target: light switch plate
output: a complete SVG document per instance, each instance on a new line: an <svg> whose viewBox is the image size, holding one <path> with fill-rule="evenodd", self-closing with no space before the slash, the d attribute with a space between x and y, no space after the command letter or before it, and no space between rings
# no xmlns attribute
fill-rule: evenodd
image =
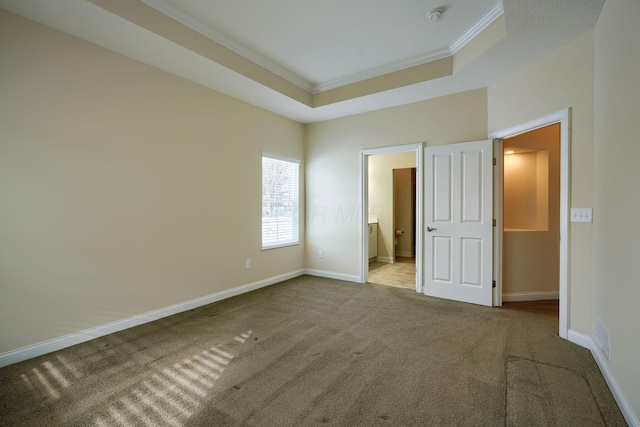
<svg viewBox="0 0 640 427"><path fill-rule="evenodd" d="M571 208L571 222L583 222L592 223L592 208Z"/></svg>

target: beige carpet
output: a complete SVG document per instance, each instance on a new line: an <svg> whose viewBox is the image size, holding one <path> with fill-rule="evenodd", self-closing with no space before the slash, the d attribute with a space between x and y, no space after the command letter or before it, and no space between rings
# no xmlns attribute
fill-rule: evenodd
<svg viewBox="0 0 640 427"><path fill-rule="evenodd" d="M384 263L376 261L369 263L369 271L368 282L372 283L409 289L415 289L416 285L415 270L415 258L410 258L396 257L396 263Z"/></svg>
<svg viewBox="0 0 640 427"><path fill-rule="evenodd" d="M587 426L607 426L600 412L587 379L581 372L544 363L510 356L507 363L507 426L530 425L529 420L535 420L537 425L560 426L574 425Z"/></svg>
<svg viewBox="0 0 640 427"><path fill-rule="evenodd" d="M304 276L0 369L0 426L145 426L257 426L261 427L312 426L583 426L590 425L625 426L625 422L589 351L558 337L558 302L510 303L501 308L489 308L431 298L406 289Z"/></svg>

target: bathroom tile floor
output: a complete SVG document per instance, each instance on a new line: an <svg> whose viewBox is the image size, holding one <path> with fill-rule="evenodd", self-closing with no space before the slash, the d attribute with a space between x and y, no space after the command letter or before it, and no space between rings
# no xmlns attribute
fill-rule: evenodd
<svg viewBox="0 0 640 427"><path fill-rule="evenodd" d="M368 281L372 283L410 289L415 289L415 258L411 257L396 257L396 263L385 263L376 261L369 263L369 272Z"/></svg>

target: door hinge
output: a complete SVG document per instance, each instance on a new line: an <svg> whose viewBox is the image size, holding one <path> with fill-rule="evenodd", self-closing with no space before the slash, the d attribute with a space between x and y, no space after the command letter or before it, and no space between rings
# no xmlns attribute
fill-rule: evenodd
<svg viewBox="0 0 640 427"><path fill-rule="evenodd" d="M493 158L493 166L496 166L497 164L497 158Z"/></svg>
<svg viewBox="0 0 640 427"><path fill-rule="evenodd" d="M492 282L492 288L496 288L496 282L494 279Z"/></svg>
<svg viewBox="0 0 640 427"><path fill-rule="evenodd" d="M496 227L497 225L496 219L493 219L493 227Z"/></svg>

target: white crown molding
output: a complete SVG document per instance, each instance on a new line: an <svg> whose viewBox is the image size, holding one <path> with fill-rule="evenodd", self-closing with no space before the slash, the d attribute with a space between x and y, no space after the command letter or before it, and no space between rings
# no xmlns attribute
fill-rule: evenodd
<svg viewBox="0 0 640 427"><path fill-rule="evenodd" d="M502 0L500 0L481 17L465 32L448 47L452 55L456 53L474 38L483 31L504 13L504 9Z"/></svg>
<svg viewBox="0 0 640 427"><path fill-rule="evenodd" d="M334 89L402 70L452 56L457 52L504 13L502 0L500 0L457 39L449 46L409 58L397 61L367 70L315 85L219 32L164 0L140 0L145 4L170 17L199 33L277 75L308 92L314 94Z"/></svg>
<svg viewBox="0 0 640 427"><path fill-rule="evenodd" d="M318 84L313 87L313 94L318 93L355 83L368 79L394 72L400 71L411 67L421 65L441 59L449 57L455 54L474 38L483 31L504 13L504 9L502 0L500 0L482 16L466 31L452 43L449 47L440 49L410 58L387 64L327 82Z"/></svg>
<svg viewBox="0 0 640 427"><path fill-rule="evenodd" d="M255 63L279 76L293 84L309 92L313 91L313 85L307 81L239 43L233 40L188 14L172 5L164 0L140 0L145 4L170 17L197 32Z"/></svg>
<svg viewBox="0 0 640 427"><path fill-rule="evenodd" d="M450 48L444 48L416 56L387 64L343 77L315 85L312 92L313 94L326 91L390 73L400 71L411 67L420 65L431 62L451 56Z"/></svg>

